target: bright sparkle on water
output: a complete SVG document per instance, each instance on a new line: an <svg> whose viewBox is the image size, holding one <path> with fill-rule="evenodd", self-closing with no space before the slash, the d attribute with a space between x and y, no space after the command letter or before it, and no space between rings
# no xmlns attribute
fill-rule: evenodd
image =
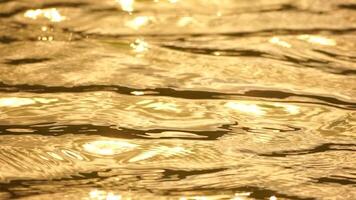
<svg viewBox="0 0 356 200"><path fill-rule="evenodd" d="M308 41L306 42L318 44L320 45L333 46L337 45L335 44L337 43L333 40L325 37L313 35L302 35L298 36L298 39Z"/></svg>
<svg viewBox="0 0 356 200"><path fill-rule="evenodd" d="M151 17L145 16L138 16L136 17L135 18L131 20L126 22L125 25L133 29L137 30L146 25L155 18Z"/></svg>
<svg viewBox="0 0 356 200"><path fill-rule="evenodd" d="M35 20L39 18L39 17L43 17L51 21L52 22L60 22L66 19L66 17L61 15L57 9L55 8L49 8L47 9L43 9L27 10L24 14L25 17Z"/></svg>
<svg viewBox="0 0 356 200"><path fill-rule="evenodd" d="M134 6L133 8L135 0L116 0L121 6L122 10L125 11L130 12L134 11Z"/></svg>
<svg viewBox="0 0 356 200"><path fill-rule="evenodd" d="M148 43L141 39L136 39L135 42L131 43L130 46L130 47L134 49L132 50L136 53L143 53L147 51L148 51L148 47L149 47Z"/></svg>
<svg viewBox="0 0 356 200"><path fill-rule="evenodd" d="M112 140L114 141L106 140L98 140L100 141L95 141L87 143L83 145L84 150L90 153L96 154L99 155L113 155L124 152L137 147L137 145L124 141L118 141Z"/></svg>
<svg viewBox="0 0 356 200"><path fill-rule="evenodd" d="M256 105L247 103L237 102L229 102L225 104L225 106L234 110L235 110L246 113L251 114L258 116L266 115L264 114L266 113L260 106Z"/></svg>
<svg viewBox="0 0 356 200"><path fill-rule="evenodd" d="M277 37L272 37L269 41L269 42L283 47L290 48L292 47L292 45L285 41L284 41Z"/></svg>

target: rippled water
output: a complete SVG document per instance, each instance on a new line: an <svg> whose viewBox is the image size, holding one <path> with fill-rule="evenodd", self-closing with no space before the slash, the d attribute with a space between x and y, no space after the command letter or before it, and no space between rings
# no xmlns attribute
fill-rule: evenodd
<svg viewBox="0 0 356 200"><path fill-rule="evenodd" d="M175 199L180 200L231 199L235 200L248 199L356 199L356 2L352 0L189 0L45 0L41 1L19 0L1 0L0 5L0 199Z"/></svg>

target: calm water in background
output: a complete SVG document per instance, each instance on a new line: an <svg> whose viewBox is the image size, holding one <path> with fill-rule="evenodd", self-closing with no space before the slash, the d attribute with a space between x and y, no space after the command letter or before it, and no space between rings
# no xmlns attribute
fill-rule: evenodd
<svg viewBox="0 0 356 200"><path fill-rule="evenodd" d="M19 0L0 0L0 199L106 199L110 200L129 199L235 199L356 199L356 2L352 0L254 0L136 0L47 0L41 1Z"/></svg>

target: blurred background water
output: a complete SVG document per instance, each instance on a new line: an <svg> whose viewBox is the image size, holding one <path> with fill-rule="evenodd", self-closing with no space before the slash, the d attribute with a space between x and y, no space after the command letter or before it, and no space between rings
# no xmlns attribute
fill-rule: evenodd
<svg viewBox="0 0 356 200"><path fill-rule="evenodd" d="M356 197L356 0L117 0L0 0L0 199L176 199L182 200L229 199L233 200L252 199L351 199Z"/></svg>

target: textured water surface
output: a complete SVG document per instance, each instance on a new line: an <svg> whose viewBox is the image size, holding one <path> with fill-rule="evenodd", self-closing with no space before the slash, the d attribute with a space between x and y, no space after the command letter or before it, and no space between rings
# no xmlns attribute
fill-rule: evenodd
<svg viewBox="0 0 356 200"><path fill-rule="evenodd" d="M183 200L228 199L232 200L251 199L335 199L356 199L356 2L352 0L179 0L45 0L41 1L19 0L1 0L0 5L0 199L172 199Z"/></svg>

